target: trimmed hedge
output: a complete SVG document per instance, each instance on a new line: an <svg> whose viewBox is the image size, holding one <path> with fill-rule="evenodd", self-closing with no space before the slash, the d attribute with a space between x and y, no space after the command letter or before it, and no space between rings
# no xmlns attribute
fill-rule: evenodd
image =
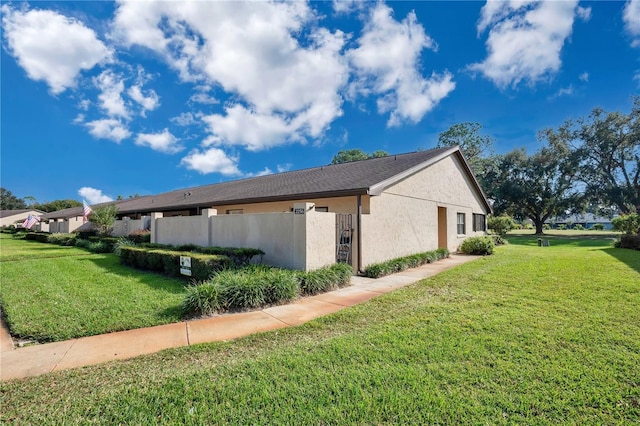
<svg viewBox="0 0 640 426"><path fill-rule="evenodd" d="M229 257L220 255L209 255L191 252L183 252L168 250L152 249L136 246L125 246L119 248L120 252L120 260L122 264L136 268L148 270L163 273L170 276L182 276L180 273L180 256L187 256L191 257L191 278L198 280L207 280L210 276L216 272L230 267L234 265Z"/></svg>
<svg viewBox="0 0 640 426"><path fill-rule="evenodd" d="M188 244L176 246L147 243L142 243L140 247L156 249L160 249L185 252L201 253L203 254L227 256L231 259L236 266L244 266L249 265L252 259L256 256L264 256L265 252L259 249L251 248L218 247L204 247L193 244Z"/></svg>
<svg viewBox="0 0 640 426"><path fill-rule="evenodd" d="M48 239L49 234L37 233L28 233L24 235L24 240L36 241L40 242L45 243L49 242Z"/></svg>
<svg viewBox="0 0 640 426"><path fill-rule="evenodd" d="M410 268L414 268L428 263L432 263L438 260L449 257L450 253L447 249L441 248L436 250L393 259L383 262L369 265L365 268L364 273L365 276L371 278L377 278L405 270Z"/></svg>
<svg viewBox="0 0 640 426"><path fill-rule="evenodd" d="M489 255L493 254L494 248L494 244L493 240L489 237L485 236L481 236L477 237L472 237L465 239L460 247L460 251L465 254L474 255Z"/></svg>

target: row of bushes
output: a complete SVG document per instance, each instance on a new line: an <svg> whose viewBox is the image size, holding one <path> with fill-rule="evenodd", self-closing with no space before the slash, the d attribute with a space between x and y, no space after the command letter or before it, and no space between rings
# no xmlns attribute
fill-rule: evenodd
<svg viewBox="0 0 640 426"><path fill-rule="evenodd" d="M250 248L220 247L204 247L193 244L177 245L170 245L146 243L137 244L128 237L125 239L120 239L115 246L116 248L122 246L134 246L149 250L163 250L184 252L224 256L228 257L233 263L237 267L249 265L254 257L260 256L260 264L262 257L266 253L260 249Z"/></svg>
<svg viewBox="0 0 640 426"><path fill-rule="evenodd" d="M448 250L443 248L441 248L436 250L393 259L380 263L371 264L366 267L364 271L364 275L371 278L377 278L405 270L410 268L414 268L428 263L432 263L443 258L448 258L450 254Z"/></svg>
<svg viewBox="0 0 640 426"><path fill-rule="evenodd" d="M352 272L351 266L344 263L338 263L314 271L304 272L275 268L262 265L252 265L241 269L220 271L207 280L187 288L187 292L182 304L183 312L188 315L207 315L232 310L252 309L264 306L288 302L302 295L315 294L344 286L350 283Z"/></svg>
<svg viewBox="0 0 640 426"><path fill-rule="evenodd" d="M131 267L153 271L165 274L171 276L181 276L180 256L191 256L191 278L198 280L206 280L216 272L225 269L235 266L228 256L220 255L211 255L192 252L158 249L153 249L137 246L119 246L118 249L121 263Z"/></svg>

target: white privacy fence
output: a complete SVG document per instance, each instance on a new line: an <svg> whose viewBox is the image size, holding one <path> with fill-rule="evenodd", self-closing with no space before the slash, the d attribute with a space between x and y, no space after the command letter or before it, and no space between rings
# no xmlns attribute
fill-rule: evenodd
<svg viewBox="0 0 640 426"><path fill-rule="evenodd" d="M262 262L270 265L301 270L312 270L335 262L335 213L315 212L313 203L295 203L293 212L228 215L217 215L216 209L205 209L200 216L162 217L162 213L151 213L151 239L153 243L178 245L187 244L194 244L202 246L247 247L260 249L266 252Z"/></svg>

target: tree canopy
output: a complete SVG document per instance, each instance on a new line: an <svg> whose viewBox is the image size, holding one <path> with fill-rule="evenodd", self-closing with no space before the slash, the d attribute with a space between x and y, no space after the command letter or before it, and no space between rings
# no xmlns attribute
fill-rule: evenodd
<svg viewBox="0 0 640 426"><path fill-rule="evenodd" d="M338 164L345 163L373 158L384 157L389 155L386 151L380 150L375 151L370 154L365 152L360 149L351 149L349 150L340 150L333 158L331 164Z"/></svg>
<svg viewBox="0 0 640 426"><path fill-rule="evenodd" d="M52 212L61 210L69 208L82 206L82 203L76 200L68 199L64 200L55 200L50 202L42 203L35 203L31 205L31 207L45 212Z"/></svg>
<svg viewBox="0 0 640 426"><path fill-rule="evenodd" d="M640 96L634 96L631 112L627 114L616 112L606 112L600 108L593 109L589 116L573 120L568 120L556 130L550 129L544 130L549 139L569 145L580 159L579 168L579 177L584 186L584 192L591 203L605 209L613 205L622 213L640 212Z"/></svg>
<svg viewBox="0 0 640 426"><path fill-rule="evenodd" d="M479 134L482 128L481 124L473 122L464 122L453 125L447 130L439 134L438 142L436 148L458 145L469 163L475 175L481 175L485 167L485 159L492 155L493 138L489 136Z"/></svg>
<svg viewBox="0 0 640 426"><path fill-rule="evenodd" d="M27 207L26 203L23 199L19 198L3 187L0 187L0 210L15 210L26 209Z"/></svg>
<svg viewBox="0 0 640 426"><path fill-rule="evenodd" d="M536 228L536 233L542 234L544 222L549 218L578 206L581 201L581 195L575 185L577 177L576 158L570 151L566 145L556 144L549 144L530 157L523 149L513 151L502 157L496 174L492 175L492 190L494 198L494 210L497 214L506 213L522 218L528 218L532 220Z"/></svg>

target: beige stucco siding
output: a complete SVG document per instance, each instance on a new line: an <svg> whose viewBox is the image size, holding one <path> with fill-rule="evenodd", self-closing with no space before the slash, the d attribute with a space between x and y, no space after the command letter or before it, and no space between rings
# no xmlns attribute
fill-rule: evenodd
<svg viewBox="0 0 640 426"><path fill-rule="evenodd" d="M324 198L308 199L289 201L270 202L247 204L240 204L218 205L212 207L217 209L219 215L225 214L229 210L235 210L242 209L244 214L251 213L272 213L289 212L295 203L313 203L317 207L329 207L329 212L346 214L349 213L353 214L357 213L357 196L348 196L346 197ZM369 213L369 196L362 196L363 213Z"/></svg>
<svg viewBox="0 0 640 426"><path fill-rule="evenodd" d="M477 233L472 232L473 213L487 214L481 195L476 192L470 180L456 156L450 156L386 189L380 196L371 197L370 206L371 214L362 216L363 239L362 267L393 258L438 248L438 207L445 207L447 211L447 248L452 251L457 250L464 239ZM464 213L466 220L466 234L457 235L457 213Z"/></svg>

